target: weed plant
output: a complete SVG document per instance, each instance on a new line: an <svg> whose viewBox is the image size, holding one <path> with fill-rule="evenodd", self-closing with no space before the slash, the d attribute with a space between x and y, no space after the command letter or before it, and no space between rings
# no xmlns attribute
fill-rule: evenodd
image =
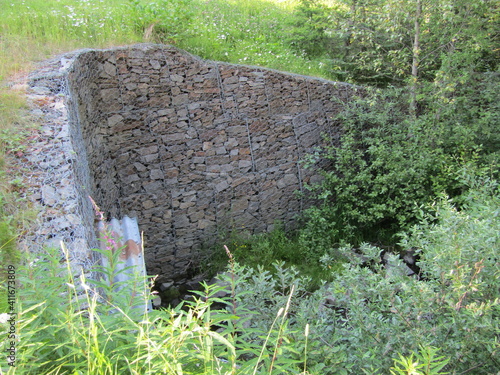
<svg viewBox="0 0 500 375"><path fill-rule="evenodd" d="M221 250L223 242L227 244L234 258L240 265L268 272L272 275L276 274L275 262L279 262L285 267L292 267L297 270L299 274L310 278L307 289L312 290L316 289L325 281L329 281L335 271L340 272L343 268L344 259L339 252L332 249L327 255L320 259L314 255L308 255L311 251L311 246L299 237L301 231L287 232L278 223L271 232L248 236L239 236L238 233L233 233L224 239L219 239L218 244L201 253L204 265L203 270L210 277L223 270L227 263L227 255Z"/></svg>
<svg viewBox="0 0 500 375"><path fill-rule="evenodd" d="M220 374L298 373L295 362L281 352L281 340L287 333L288 311L292 297L291 291L283 308L273 312L275 319L268 329L265 344L261 345L259 337L265 335L243 327L244 316L251 313L248 307L236 304L242 297L234 294L222 300L215 295L226 286L217 285L205 287L196 300L174 309L149 311L137 308L137 303L145 307L150 297L147 293L126 294L135 285L145 285L146 279L137 276L130 279L130 285L122 284L122 293L117 293L116 285L110 282L118 271L114 265L120 251L102 250L102 255L108 257L109 267L97 269L106 273L108 277L102 282L87 279L83 273L75 277L69 266L69 256L63 247L66 259L62 262L60 249L50 249L40 258L30 257L18 271L19 290L23 291L17 303L19 313L16 320L19 337L17 341L16 367L9 369L2 363L0 370L8 374L68 374L81 373L104 374ZM211 305L216 302L232 307L227 310L212 310ZM233 273L231 289L236 290L236 277ZM1 323L1 335L6 334L7 324ZM251 333L256 340L247 339ZM233 263L232 272L238 271Z"/></svg>
<svg viewBox="0 0 500 375"><path fill-rule="evenodd" d="M104 374L371 374L445 374L475 373L494 374L498 367L499 343L500 297L497 283L500 272L498 258L500 223L498 212L500 195L497 182L483 178L469 181L475 185L467 197L468 205L458 212L445 198L435 205L435 215L426 217L405 236L401 246L418 249L422 271L420 279L406 276L397 257L390 258L391 269L380 262L380 248L367 244L361 245L356 257L348 246L343 250L350 259L341 274L337 272L315 292L308 290L309 279L293 268L275 262L273 272L239 265L226 247L229 263L226 273L220 275L218 283L204 286L204 290L195 292L197 298L173 309L148 311L137 305L146 306L150 297L146 291L137 294L117 293L116 284L91 281L83 274L75 275L68 265L68 253L63 260L59 249L50 249L41 257L29 256L18 271L19 279L17 363L16 371L0 366L6 374L68 374L81 373ZM118 271L110 260L105 270L109 277ZM132 278L132 285L147 285L147 279ZM117 253L102 251L104 257L115 258ZM6 334L7 324L0 323L2 336ZM131 285L123 285L122 291L131 290Z"/></svg>

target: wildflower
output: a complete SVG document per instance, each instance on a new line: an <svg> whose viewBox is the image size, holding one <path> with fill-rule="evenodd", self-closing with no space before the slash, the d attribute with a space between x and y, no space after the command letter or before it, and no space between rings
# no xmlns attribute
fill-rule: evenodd
<svg viewBox="0 0 500 375"><path fill-rule="evenodd" d="M6 313L2 313L1 315L0 313L0 324L3 324L7 323L10 318L10 314Z"/></svg>

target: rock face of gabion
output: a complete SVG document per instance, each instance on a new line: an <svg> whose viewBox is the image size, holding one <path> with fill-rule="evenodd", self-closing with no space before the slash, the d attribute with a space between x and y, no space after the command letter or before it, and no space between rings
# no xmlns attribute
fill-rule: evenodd
<svg viewBox="0 0 500 375"><path fill-rule="evenodd" d="M328 134L331 140L339 139L339 129L330 120L339 110L339 102L331 99L348 100L354 90L351 85L253 67L202 60L173 47L148 44L102 50L85 50L71 56L69 66L64 73L70 134L74 150L73 163L75 186L80 204L79 214L89 231L87 238L93 238L93 215L88 196L92 197L109 217L137 216L140 229L144 234L145 257L148 274L159 275L161 280L181 280L196 262L195 253L202 247L211 245L229 233L258 233L268 231L279 221L287 230L293 228L298 214L311 203L303 186L316 178L313 170L305 169L301 162L306 155L325 142L322 134Z"/></svg>

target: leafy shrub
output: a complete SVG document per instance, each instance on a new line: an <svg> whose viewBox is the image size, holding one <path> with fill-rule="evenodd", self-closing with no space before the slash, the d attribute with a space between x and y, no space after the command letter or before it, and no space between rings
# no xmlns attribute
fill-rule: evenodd
<svg viewBox="0 0 500 375"><path fill-rule="evenodd" d="M400 355L400 359L396 359L394 360L396 367L391 368L391 374L394 375L431 375L448 374L448 372L440 372L443 367L449 362L449 358L445 358L441 356L436 356L438 349L431 347L421 347L414 359L414 354L412 353L407 357Z"/></svg>
<svg viewBox="0 0 500 375"><path fill-rule="evenodd" d="M325 226L330 231L333 242L347 241L352 242L368 241L388 243L393 242L392 236L404 225L411 223L414 216L415 204L424 205L430 201L443 189L453 186L454 179L443 171L444 156L441 146L442 135L428 123L410 118L407 114L406 92L395 89L386 91L378 90L369 91L365 96L360 96L344 104L344 110L336 119L342 126L341 143L332 145L309 156L312 166L318 160L325 159L329 161L328 167L321 170L323 180L321 185L310 187L323 202L322 206L311 208L307 214L310 220L303 235L309 238L325 238ZM448 185L442 186L442 181Z"/></svg>
<svg viewBox="0 0 500 375"><path fill-rule="evenodd" d="M330 47L331 39L327 34L329 26L329 14L334 10L316 0L301 0L299 5L294 10L294 16L290 23L291 27L291 32L287 37L287 42L300 54L304 54L310 57L316 57L324 55L326 50Z"/></svg>
<svg viewBox="0 0 500 375"><path fill-rule="evenodd" d="M306 211L305 227L301 234L302 242L314 244L312 257L318 258L342 241L357 244L366 241L388 245L395 243L395 234L415 223L418 215L418 207L424 207L443 193L458 201L460 197L468 188L461 180L458 171L464 167L494 170L498 162L498 142L495 130L498 111L493 88L499 86L493 82L487 83L479 78L474 84L472 78L468 89L459 85L455 90L462 90L461 94L449 94L427 87L429 99L420 102L420 113L414 116L409 109L409 90L396 88L359 90L358 96L343 104L343 110L335 119L341 133L341 140L311 154L307 165L317 168L322 160L320 172L323 177L322 183L310 187L321 204ZM466 98L471 98L469 90L476 93L477 101L468 103Z"/></svg>
<svg viewBox="0 0 500 375"><path fill-rule="evenodd" d="M245 281L241 283L242 302L260 313L250 318L249 326L265 325L262 319L271 319L268 312L282 302L285 293L279 280L287 280L285 284L294 283L298 300L290 304L290 326L292 331L288 340L295 346L298 358L305 349L301 334L309 324L307 360L309 370L325 374L349 373L386 374L396 359L396 370L404 368L401 358L428 358L427 364L432 363L435 369L449 361L443 369L452 373L474 372L493 373L497 369L500 350L497 339L500 316L500 296L497 283L500 270L498 258L500 219L498 211L500 197L497 184L492 181L481 180L467 196L468 205L458 212L446 199L433 206L438 208L433 216L428 216L405 237L401 244L405 248L418 248L422 279L407 277L398 255L389 256L389 268L382 261L380 248L365 243L354 250L344 245L340 250L350 261L341 274L335 272L333 279L311 294L303 287L307 282L292 270L280 270L274 277L262 270L238 272ZM433 348L440 348L438 356ZM488 189L477 189L480 184Z"/></svg>
<svg viewBox="0 0 500 375"><path fill-rule="evenodd" d="M404 236L401 244L406 248L413 247L417 249L420 254L420 265L423 270L423 276L428 279L440 280L448 290L453 290L457 310L476 300L494 300L499 292L497 283L500 276L500 259L498 259L499 239L500 190L497 182L485 176L468 181L472 189L463 199L463 206L461 210L453 207L450 201L444 199L434 207L434 213L424 220L425 225L416 226Z"/></svg>

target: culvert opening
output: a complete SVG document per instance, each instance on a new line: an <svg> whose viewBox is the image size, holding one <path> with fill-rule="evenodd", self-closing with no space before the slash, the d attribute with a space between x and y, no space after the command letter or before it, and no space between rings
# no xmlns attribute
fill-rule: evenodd
<svg viewBox="0 0 500 375"><path fill-rule="evenodd" d="M159 275L158 282L165 285L187 283L196 268L196 253L203 246L213 245L220 237L233 231L251 234L269 231L278 220L286 230L294 227L297 215L311 203L306 196L297 196L296 191L304 192L304 185L316 178L314 171L304 169L301 160L316 147L324 144L326 133L332 141L338 139L338 129L330 121L340 108L339 102L330 100L335 97L345 100L353 93L350 85L260 68L202 60L170 46L156 45L137 45L131 47L102 50L89 50L77 54L67 73L69 122L76 157L75 179L84 215L93 216L88 196L92 196L102 210L110 217L136 217L144 235L145 261L148 274ZM84 222L91 223L94 219L87 217Z"/></svg>

